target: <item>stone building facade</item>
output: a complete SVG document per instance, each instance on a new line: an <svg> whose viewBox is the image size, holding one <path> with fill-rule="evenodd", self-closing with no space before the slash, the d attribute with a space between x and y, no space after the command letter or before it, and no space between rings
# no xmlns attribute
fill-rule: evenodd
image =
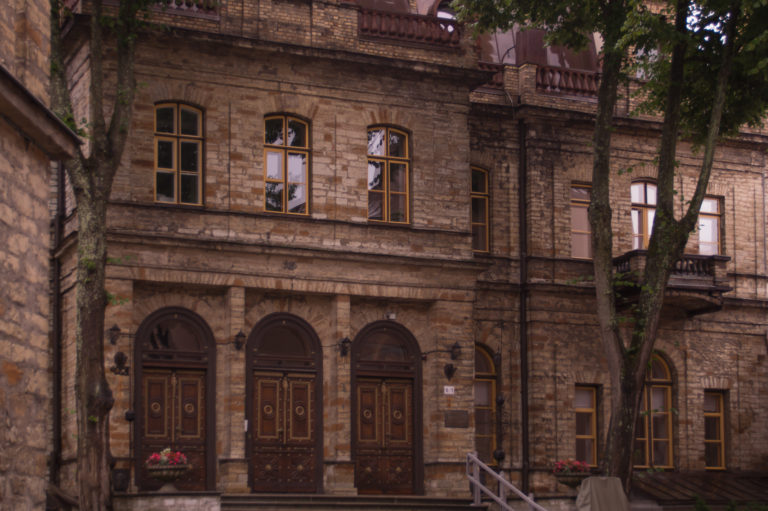
<svg viewBox="0 0 768 511"><path fill-rule="evenodd" d="M28 510L44 508L53 420L49 327L50 309L50 292L49 188L51 162L72 156L76 148L77 138L47 110L48 36L48 18L47 2L12 2L0 11L0 273L3 283L0 293L0 510Z"/></svg>
<svg viewBox="0 0 768 511"><path fill-rule="evenodd" d="M588 254L583 254L583 209L590 179L595 69L575 69L597 58L559 53L559 67L552 66L551 53L505 47L502 34L476 42L432 2L227 0L172 3L152 15L169 29L144 33L136 53L138 89L128 148L114 185L109 212L108 291L117 297L107 310L107 365L116 401L110 423L116 482L123 491L140 492L158 487L142 466L149 453L170 446L186 451L195 466L177 486L190 490L337 494L382 493L466 497L465 454L477 450L488 463L499 463L515 483L542 496L571 495L550 474L554 460L579 456L596 464L607 423L610 386L598 336ZM690 254L672 279L648 389L650 410L638 441L638 466L684 472L760 470L768 459L766 332L765 131L747 131L719 148L703 227L691 236ZM613 183L616 264L634 268L642 263L643 223L652 210L658 118L632 116L629 99L618 108L614 166L622 172ZM66 212L60 254L64 383L61 409L73 408L75 223ZM88 2L77 2L70 32L73 92L78 110L87 110L87 47L78 37L86 25ZM74 420L62 412L62 479L74 481ZM679 180L681 198L692 194L698 159L691 147L682 147Z"/></svg>

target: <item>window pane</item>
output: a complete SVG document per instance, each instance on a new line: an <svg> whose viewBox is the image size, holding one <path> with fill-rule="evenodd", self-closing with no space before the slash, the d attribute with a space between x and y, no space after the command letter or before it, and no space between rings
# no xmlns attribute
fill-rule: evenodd
<svg viewBox="0 0 768 511"><path fill-rule="evenodd" d="M273 145L283 145L283 118L274 118L265 120L265 143Z"/></svg>
<svg viewBox="0 0 768 511"><path fill-rule="evenodd" d="M709 392L704 394L704 401L703 408L704 412L715 413L720 412L720 396L717 394Z"/></svg>
<svg viewBox="0 0 768 511"><path fill-rule="evenodd" d="M174 169L174 142L166 140L157 140L157 168Z"/></svg>
<svg viewBox="0 0 768 511"><path fill-rule="evenodd" d="M389 142L389 155L395 157L403 157L403 158L407 156L407 138L404 134L398 133L394 131L390 131Z"/></svg>
<svg viewBox="0 0 768 511"><path fill-rule="evenodd" d="M665 388L651 388L651 409L654 411L667 411L668 406L667 403L667 393Z"/></svg>
<svg viewBox="0 0 768 511"><path fill-rule="evenodd" d="M368 161L368 190L383 190L383 182L382 169L383 163L376 161Z"/></svg>
<svg viewBox="0 0 768 511"><path fill-rule="evenodd" d="M185 142L181 141L180 168L183 171L198 172L199 143L195 142Z"/></svg>
<svg viewBox="0 0 768 511"><path fill-rule="evenodd" d="M645 183L633 183L631 186L631 202L640 204L645 203Z"/></svg>
<svg viewBox="0 0 768 511"><path fill-rule="evenodd" d="M481 435L491 435L493 432L493 423L491 414L491 410L487 409L475 409L476 434Z"/></svg>
<svg viewBox="0 0 768 511"><path fill-rule="evenodd" d="M402 164L392 163L390 165L390 191L402 192L406 192L406 178L407 174L406 169L406 165Z"/></svg>
<svg viewBox="0 0 768 511"><path fill-rule="evenodd" d="M265 207L267 211L283 211L283 201L282 197L283 187L283 183L275 183L267 182L265 185Z"/></svg>
<svg viewBox="0 0 768 511"><path fill-rule="evenodd" d="M719 202L717 199L709 198L704 198L701 205L700 212L705 213L712 213L717 214L719 211Z"/></svg>
<svg viewBox="0 0 768 511"><path fill-rule="evenodd" d="M487 186L486 173L482 171L476 170L472 170L472 192L481 193L487 193Z"/></svg>
<svg viewBox="0 0 768 511"><path fill-rule="evenodd" d="M590 465L594 465L595 461L592 456L593 450L593 439L588 439L580 438L576 440L576 459L580 461L584 461Z"/></svg>
<svg viewBox="0 0 768 511"><path fill-rule="evenodd" d="M181 133L184 135L188 135L199 136L199 116L197 112L183 108L181 110Z"/></svg>
<svg viewBox="0 0 768 511"><path fill-rule="evenodd" d="M645 457L646 451L646 441L636 441L633 456L633 464L637 466L642 466L646 465L646 461Z"/></svg>
<svg viewBox="0 0 768 511"><path fill-rule="evenodd" d="M588 209L585 207L573 205L571 207L571 226L573 230L582 231L590 231L590 227L588 217Z"/></svg>
<svg viewBox="0 0 768 511"><path fill-rule="evenodd" d="M665 364L658 358L652 358L651 363L651 371L650 378L656 380L669 380L670 376L667 369Z"/></svg>
<svg viewBox="0 0 768 511"><path fill-rule="evenodd" d="M288 211L294 213L306 213L306 186L302 184L288 184Z"/></svg>
<svg viewBox="0 0 768 511"><path fill-rule="evenodd" d="M472 210L472 222L486 224L486 198L471 198Z"/></svg>
<svg viewBox="0 0 768 511"><path fill-rule="evenodd" d="M194 174L181 174L180 201L183 203L196 204L200 202L198 196L198 176Z"/></svg>
<svg viewBox="0 0 768 511"><path fill-rule="evenodd" d="M592 413L576 413L576 435L593 435L592 426Z"/></svg>
<svg viewBox="0 0 768 511"><path fill-rule="evenodd" d="M368 218L375 220L383 220L383 195L381 192L377 192L369 191L368 196Z"/></svg>
<svg viewBox="0 0 768 511"><path fill-rule="evenodd" d="M485 225L472 225L472 237L473 235L472 246L473 250L478 251L484 251L488 250L487 239L487 230Z"/></svg>
<svg viewBox="0 0 768 511"><path fill-rule="evenodd" d="M641 228L641 221L640 210L636 209L632 209L631 214L632 226L633 234L637 235L642 233Z"/></svg>
<svg viewBox="0 0 768 511"><path fill-rule="evenodd" d="M307 147L306 125L304 123L294 120L288 120L288 132L287 145L294 147Z"/></svg>
<svg viewBox="0 0 768 511"><path fill-rule="evenodd" d="M573 233L572 236L572 257L588 259L591 258L591 240L589 234Z"/></svg>
<svg viewBox="0 0 768 511"><path fill-rule="evenodd" d="M406 196L399 194L390 194L390 221L395 222L405 222L407 218L406 213Z"/></svg>
<svg viewBox="0 0 768 511"><path fill-rule="evenodd" d="M492 386L491 382L485 381L475 381L475 402L476 406L490 406L491 402L491 393Z"/></svg>
<svg viewBox="0 0 768 511"><path fill-rule="evenodd" d="M306 183L306 159L307 155L302 153L289 153L288 158L288 181L292 183Z"/></svg>
<svg viewBox="0 0 768 511"><path fill-rule="evenodd" d="M710 467L721 467L722 465L720 451L720 444L713 443L709 443L705 445L705 466Z"/></svg>
<svg viewBox="0 0 768 511"><path fill-rule="evenodd" d="M590 193L591 189L587 187L572 187L571 190L571 196L570 194L571 199L588 202L590 199Z"/></svg>
<svg viewBox="0 0 768 511"><path fill-rule="evenodd" d="M480 348L475 348L475 372L478 373L494 374L495 370L491 360Z"/></svg>
<svg viewBox="0 0 768 511"><path fill-rule="evenodd" d="M175 202L175 197L174 189L175 173L157 172L156 177L156 200L163 202Z"/></svg>
<svg viewBox="0 0 768 511"><path fill-rule="evenodd" d="M581 408L594 409L593 395L594 396L593 390L588 388L581 388L577 387L575 390L574 401L574 408Z"/></svg>
<svg viewBox="0 0 768 511"><path fill-rule="evenodd" d="M653 441L653 464L656 466L668 466L671 464L669 458L668 448L669 444L665 441L659 441L661 442Z"/></svg>
<svg viewBox="0 0 768 511"><path fill-rule="evenodd" d="M283 153L276 151L269 151L266 153L267 179L278 180L283 180Z"/></svg>
<svg viewBox="0 0 768 511"><path fill-rule="evenodd" d="M492 462L492 439L487 437L476 437L475 442L475 447L478 453L479 458L486 463Z"/></svg>
<svg viewBox="0 0 768 511"><path fill-rule="evenodd" d="M665 439L669 438L668 422L669 414L654 414L652 418L653 426L653 436L654 440Z"/></svg>
<svg viewBox="0 0 768 511"><path fill-rule="evenodd" d="M650 235L653 229L653 227L655 216L655 209L649 209L647 210L646 211L646 222L647 224L645 230L646 234Z"/></svg>
<svg viewBox="0 0 768 511"><path fill-rule="evenodd" d="M175 133L174 118L174 107L163 107L156 109L156 131L163 133Z"/></svg>
<svg viewBox="0 0 768 511"><path fill-rule="evenodd" d="M382 128L383 129L376 129L368 131L368 155L382 156L386 156L384 141L386 130Z"/></svg>
<svg viewBox="0 0 768 511"><path fill-rule="evenodd" d="M720 420L719 415L715 417L705 417L705 440L720 440Z"/></svg>
<svg viewBox="0 0 768 511"><path fill-rule="evenodd" d="M646 203L650 205L656 205L657 201L657 195L656 193L657 189L655 184L649 183L645 183L646 193Z"/></svg>

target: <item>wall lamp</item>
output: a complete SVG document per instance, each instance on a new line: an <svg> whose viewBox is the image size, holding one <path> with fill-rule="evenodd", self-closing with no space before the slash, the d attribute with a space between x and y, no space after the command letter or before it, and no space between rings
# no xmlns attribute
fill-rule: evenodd
<svg viewBox="0 0 768 511"><path fill-rule="evenodd" d="M237 334L234 337L234 345L236 350L241 350L245 342L246 337L242 330L239 330Z"/></svg>
<svg viewBox="0 0 768 511"><path fill-rule="evenodd" d="M121 329L119 328L117 324L115 324L107 330L107 338L111 345L116 345L118 339L121 333Z"/></svg>
<svg viewBox="0 0 768 511"><path fill-rule="evenodd" d="M451 360L456 360L460 357L461 351L461 347L459 343L455 342L450 348L446 349L437 349L425 352L422 353L422 360L426 361L428 355L435 353L449 353Z"/></svg>
<svg viewBox="0 0 768 511"><path fill-rule="evenodd" d="M339 343L340 354L342 357L346 357L349 354L352 342L348 337L344 337L346 338L341 339Z"/></svg>

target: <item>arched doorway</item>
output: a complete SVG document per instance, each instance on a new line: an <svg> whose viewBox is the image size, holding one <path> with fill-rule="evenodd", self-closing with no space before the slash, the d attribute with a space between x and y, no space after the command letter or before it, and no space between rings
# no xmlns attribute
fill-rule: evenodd
<svg viewBox="0 0 768 511"><path fill-rule="evenodd" d="M192 467L175 485L181 490L214 490L214 464L215 342L211 330L201 317L187 309L172 307L159 310L147 317L138 329L135 346L135 399L136 421L134 432L136 483L140 490L155 490L164 484L151 478L146 473L145 462L151 453L168 448L184 452Z"/></svg>
<svg viewBox="0 0 768 511"><path fill-rule="evenodd" d="M246 414L248 418L247 451L249 459L249 479L253 492L313 493L322 491L322 354L319 339L310 325L299 317L285 313L274 313L261 320L254 328L248 340L246 360L247 380Z"/></svg>
<svg viewBox="0 0 768 511"><path fill-rule="evenodd" d="M353 391L352 414L352 445L355 468L355 484L360 494L411 494L423 492L421 420L421 360L419 347L414 337L405 327L391 321L378 321L368 325L359 333L352 345L352 385Z"/></svg>

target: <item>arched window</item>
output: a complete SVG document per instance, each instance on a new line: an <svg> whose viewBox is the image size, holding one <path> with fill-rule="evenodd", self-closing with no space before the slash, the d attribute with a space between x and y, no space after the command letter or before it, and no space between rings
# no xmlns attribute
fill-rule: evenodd
<svg viewBox="0 0 768 511"><path fill-rule="evenodd" d="M309 175L309 127L307 123L297 118L286 115L275 115L265 118L265 184L264 207L265 211L292 214L308 215Z"/></svg>
<svg viewBox="0 0 768 511"><path fill-rule="evenodd" d="M169 102L155 105L154 134L155 192L155 202L195 205L202 205L203 131L203 114L201 110L181 103Z"/></svg>
<svg viewBox="0 0 768 511"><path fill-rule="evenodd" d="M368 167L368 220L403 224L409 222L409 170L410 164L408 135L405 131L388 127L374 127L368 129L368 147L367 151Z"/></svg>
<svg viewBox="0 0 768 511"><path fill-rule="evenodd" d="M655 183L647 181L639 181L631 184L631 197L632 207L631 214L633 233L633 249L646 249L651 235L654 220L657 201L657 187Z"/></svg>
<svg viewBox="0 0 768 511"><path fill-rule="evenodd" d="M475 401L474 405L475 419L475 448L480 459L487 464L496 464L493 454L497 447L497 405L496 401L497 391L497 372L493 358L485 347L475 345L475 374L474 385Z"/></svg>
<svg viewBox="0 0 768 511"><path fill-rule="evenodd" d="M665 361L659 355L653 354L650 365L647 371L640 411L636 428L636 434L634 458L635 467L642 468L673 468L672 451L672 378L670 370Z"/></svg>
<svg viewBox="0 0 768 511"><path fill-rule="evenodd" d="M471 170L471 213L472 243L474 252L489 252L489 202L488 171L474 167Z"/></svg>

